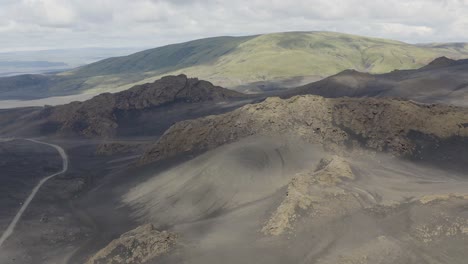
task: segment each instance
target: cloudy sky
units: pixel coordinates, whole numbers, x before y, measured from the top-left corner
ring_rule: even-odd
[[[227,35],[246,35],[271,32],[324,30],[395,39],[413,43],[426,42],[449,42],[468,41],[468,0],[0,0],[0,51],[57,48],[100,47],[152,47],[177,42],[212,36]]]

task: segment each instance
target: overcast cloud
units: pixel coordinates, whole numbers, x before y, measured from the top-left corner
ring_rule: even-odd
[[[468,41],[468,0],[281,0],[95,0],[0,0],[0,51],[34,49],[84,47],[98,46],[103,47],[150,47],[212,36],[227,35],[247,35],[272,32],[293,31],[313,31],[317,30],[334,31],[363,35],[396,39],[412,43],[425,42],[453,42]]]

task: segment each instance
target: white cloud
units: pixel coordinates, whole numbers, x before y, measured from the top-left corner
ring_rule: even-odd
[[[367,0],[214,0],[0,0],[0,49],[48,47],[119,46],[154,46],[204,37],[222,35],[243,35],[272,32],[287,31],[329,30],[371,36],[390,38],[411,42],[448,41],[468,41],[468,0]]]
[[[382,35],[399,36],[406,39],[417,38],[431,36],[434,31],[431,27],[423,26],[414,26],[396,23],[379,23],[377,25],[380,30]]]
[[[77,22],[75,11],[66,1],[48,0],[24,0],[18,4],[14,5],[8,15],[13,19],[20,23],[29,24],[35,24],[46,27],[62,27],[73,26],[73,24]]]

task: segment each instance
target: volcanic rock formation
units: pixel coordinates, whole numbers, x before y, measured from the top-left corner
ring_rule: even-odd
[[[388,151],[397,155],[410,156],[419,155],[422,144],[428,144],[432,142],[437,145],[442,141],[455,138],[466,139],[468,135],[468,109],[459,107],[438,105],[426,105],[394,99],[327,99],[322,97],[308,95],[294,97],[290,99],[269,98],[258,104],[247,105],[232,112],[221,115],[180,122],[171,127],[161,138],[158,142],[147,151],[140,162],[147,163],[162,159],[186,152],[197,152],[212,149],[218,146],[252,135],[286,135],[295,136],[312,143],[321,143],[328,149],[339,153],[345,150],[353,150],[362,147],[382,151]],[[466,152],[456,154],[466,156]]]
[[[216,101],[242,97],[242,94],[219,87],[215,87],[211,83],[194,79],[190,79],[183,75],[165,77],[153,83],[136,86],[128,90],[119,93],[113,94],[108,93],[102,94],[82,103],[78,102],[44,110],[42,114],[47,117],[50,122],[58,125],[60,132],[66,133],[69,132],[77,133],[86,136],[102,136],[107,137],[115,135],[115,131],[118,126],[117,120],[119,115],[134,110],[146,110],[179,102],[190,103],[194,103],[208,101]]]
[[[119,238],[114,240],[108,245],[95,254],[93,257],[88,260],[87,264],[106,264],[110,263],[115,264],[134,264],[145,263],[165,253],[166,253],[174,247],[176,240],[176,235],[166,231],[158,231],[150,224],[146,224],[124,234]]]
[[[128,136],[154,135],[164,132],[172,123],[189,118],[200,117],[230,107],[237,102],[243,102],[250,97],[240,93],[212,85],[211,83],[193,78],[188,78],[184,75],[168,76],[154,82],[136,86],[128,90],[113,94],[105,93],[83,102],[73,102],[69,104],[53,107],[48,106],[40,109],[34,108],[15,110],[7,110],[0,114],[1,133],[18,135],[26,131],[27,136],[36,135],[54,135],[110,138],[123,133]]]

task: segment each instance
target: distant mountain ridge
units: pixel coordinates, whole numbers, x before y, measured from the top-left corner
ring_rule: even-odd
[[[291,89],[283,93],[282,96],[287,97],[294,96],[300,94],[312,94],[332,98],[347,96],[348,97],[399,97],[424,103],[440,103],[468,107],[468,59],[454,60],[444,57],[440,57],[431,62],[427,65],[419,69],[411,70],[397,70],[384,74],[372,74],[360,72],[353,70],[347,70],[314,83]]]
[[[135,85],[154,81],[165,75],[177,75],[183,73],[189,76],[197,77],[231,89],[239,88],[247,92],[255,92],[280,87],[294,87],[335,74],[347,69],[353,69],[364,72],[377,73],[389,72],[395,69],[415,69],[423,66],[438,57],[444,56],[454,59],[468,58],[468,45],[464,43],[445,43],[418,45],[409,44],[397,41],[357,36],[346,34],[327,32],[289,32],[241,37],[219,37],[203,39],[147,50],[127,56],[106,59],[64,73],[44,76],[48,81],[42,81],[25,83],[24,79],[41,79],[37,77],[25,76],[16,76],[0,81],[0,99],[16,99],[87,93],[113,92],[127,89]]]
[[[65,63],[61,62],[38,61],[0,61],[0,67],[55,67],[60,66],[64,67],[69,66]]]
[[[81,48],[77,49],[72,48],[68,49],[37,50],[13,51],[0,52],[0,77],[4,77],[27,74],[47,74],[61,72],[98,61],[106,58],[124,55],[136,52],[144,49],[132,48]]]

